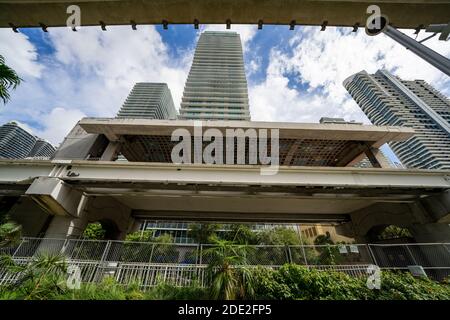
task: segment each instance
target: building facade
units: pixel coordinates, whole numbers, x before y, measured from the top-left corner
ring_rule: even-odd
[[[28,157],[39,158],[37,157],[47,158],[51,158],[54,154],[56,150],[52,144],[46,140],[44,139],[38,138],[37,137],[36,142],[28,155]]]
[[[55,148],[47,141],[35,136],[20,126],[16,122],[12,121],[1,126],[0,127],[0,158],[11,159],[36,158],[51,158],[55,152]]]
[[[175,108],[170,90],[166,83],[151,83],[144,82],[140,83],[136,83],[117,115],[118,118],[134,118],[157,119],[176,119],[177,113]]]
[[[380,70],[373,74],[368,74],[365,70],[351,76],[344,81],[344,86],[373,124],[411,127],[416,131],[415,135],[406,141],[388,143],[392,149],[405,166],[413,168],[432,169],[450,169],[450,100],[444,96],[423,80],[404,81],[384,70]]]
[[[194,58],[184,90],[180,112],[179,119],[206,120],[250,120],[248,93],[243,57],[243,52],[239,34],[232,32],[208,32],[201,33],[195,52]]]

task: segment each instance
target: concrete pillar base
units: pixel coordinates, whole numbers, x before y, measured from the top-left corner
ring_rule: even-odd
[[[56,238],[60,239],[69,238],[76,238],[80,237],[83,233],[86,227],[88,222],[85,217],[79,218],[68,217],[62,216],[54,216],[45,234],[45,238]]]
[[[411,232],[415,239],[419,243],[432,243],[443,242],[450,243],[450,227],[448,224],[438,223],[431,223],[427,224],[420,225],[416,224],[411,226]]]

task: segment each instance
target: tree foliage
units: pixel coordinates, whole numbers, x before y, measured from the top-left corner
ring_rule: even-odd
[[[0,225],[0,247],[12,246],[16,244],[20,241],[22,234],[22,226],[12,221],[8,221]]]
[[[381,240],[385,240],[401,238],[413,238],[411,233],[410,232],[407,228],[403,228],[393,225],[389,225],[379,234],[378,238]]]
[[[15,293],[16,298],[28,300],[29,299],[38,300],[47,299],[52,296],[64,291],[64,282],[63,278],[66,274],[67,267],[64,256],[54,254],[40,253],[32,258],[31,262],[24,265],[16,262],[10,256],[4,255],[0,257],[0,268],[19,275],[17,280],[7,286],[7,289]]]
[[[204,254],[207,258],[209,262],[208,267],[208,271],[212,278],[212,282],[210,290],[212,299],[220,299],[231,300],[239,298],[245,299],[252,298],[254,294],[253,285],[253,276],[247,261],[247,256],[250,249],[247,245],[236,245],[232,242],[225,240],[216,240],[213,247],[205,250]]]
[[[18,75],[13,69],[6,65],[4,57],[0,55],[0,99],[2,99],[4,104],[6,104],[10,98],[10,89],[14,89],[21,83],[22,79]]]
[[[212,243],[217,236],[217,232],[221,226],[220,224],[208,223],[197,223],[195,224],[191,224],[189,227],[188,233],[188,237],[192,238],[197,243],[201,244],[205,244]]]
[[[96,240],[103,240],[105,239],[106,231],[103,227],[100,222],[97,222],[88,224],[83,233],[83,237],[87,239]]]

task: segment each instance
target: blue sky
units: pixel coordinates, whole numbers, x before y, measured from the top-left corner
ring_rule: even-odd
[[[196,31],[192,25],[169,26],[168,31],[159,26],[139,26],[136,32],[128,26],[108,27],[106,31],[101,31],[100,27],[82,27],[77,33],[65,28],[50,28],[47,34],[40,29],[24,29],[17,34],[8,29],[0,29],[0,52],[25,81],[13,92],[11,101],[0,109],[0,123],[15,120],[36,134],[58,145],[66,134],[80,118],[87,116],[110,117],[115,115],[135,82],[140,81],[167,82],[178,108],[192,59],[196,42],[201,32],[205,30],[226,30],[224,25],[202,26]],[[450,79],[412,53],[385,36],[367,37],[362,29],[353,34],[350,28],[328,28],[322,33],[319,27],[298,27],[292,32],[288,26],[264,26],[262,30],[257,30],[257,26],[234,26],[230,29],[239,33],[243,42],[252,120],[269,121],[318,122],[321,116],[338,117],[370,123],[342,86],[342,81],[349,76],[364,69],[371,73],[380,68],[385,68],[404,79],[424,79],[450,97]],[[445,56],[450,57],[450,45],[436,37],[425,43]],[[411,36],[413,31],[404,31]]]

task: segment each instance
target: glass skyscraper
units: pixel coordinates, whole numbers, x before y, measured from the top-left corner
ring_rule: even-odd
[[[37,137],[36,142],[28,155],[28,157],[41,158],[39,157],[48,158],[52,157],[55,152],[55,148],[47,141],[43,139]]]
[[[15,122],[12,121],[0,126],[0,158],[12,159],[35,158],[51,158],[55,152],[55,148],[47,141],[37,137],[30,133]]]
[[[450,100],[443,95],[423,80],[404,81],[384,70],[380,70],[373,74],[368,74],[365,70],[351,76],[344,81],[344,86],[370,120],[375,125],[405,126],[415,129],[415,135],[406,141],[388,143],[392,149],[405,166],[414,168],[433,169],[450,169]]]
[[[219,32],[205,31],[200,37],[195,52],[194,58],[184,90],[180,112],[179,119],[220,120],[250,120],[249,105],[247,83],[244,66],[242,46],[239,34],[232,32]]]
[[[177,113],[173,101],[171,93],[166,83],[149,83],[144,82],[140,83],[136,83],[117,115],[118,118],[134,118],[157,119],[176,119]]]

